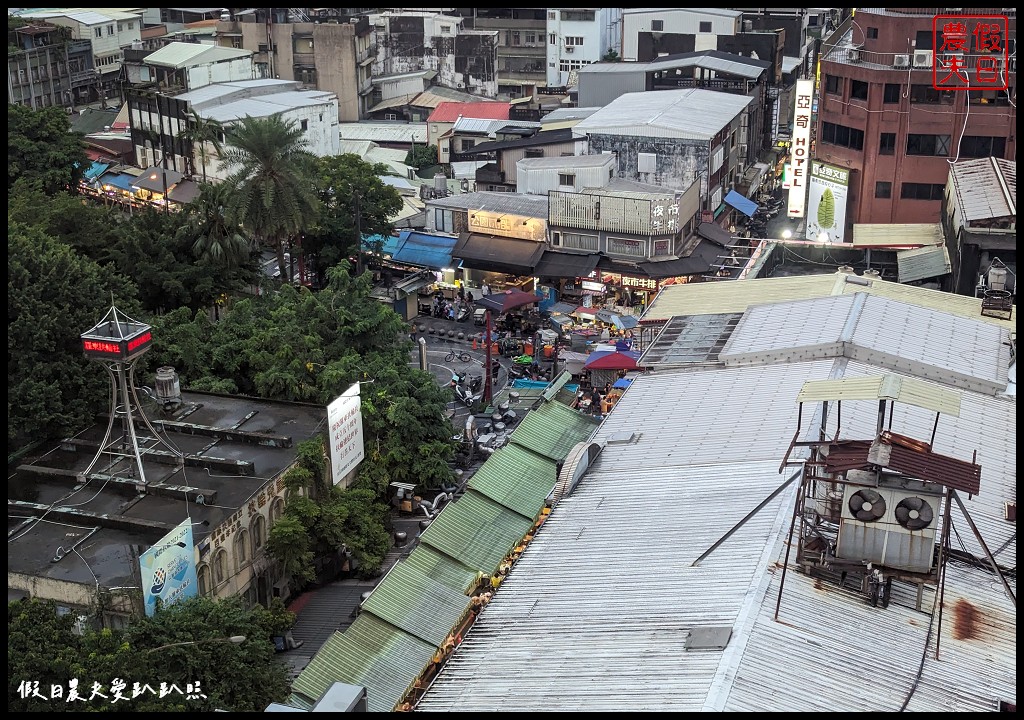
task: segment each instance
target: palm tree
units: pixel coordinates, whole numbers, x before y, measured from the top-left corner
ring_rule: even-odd
[[[252,244],[242,233],[238,223],[230,220],[228,210],[230,188],[222,184],[215,185],[203,183],[200,187],[200,195],[187,206],[188,220],[177,231],[192,241],[192,253],[200,260],[230,268],[235,268],[244,264],[249,258],[253,250]]]
[[[221,153],[222,162],[230,174],[225,184],[230,188],[229,217],[241,222],[258,239],[276,249],[281,277],[290,279],[284,257],[284,241],[300,233],[319,216],[319,201],[313,189],[312,178],[314,157],[307,149],[302,130],[294,123],[275,116],[264,118],[247,117],[227,130],[227,146]]]
[[[186,128],[180,133],[179,138],[192,145],[187,156],[190,167],[189,175],[194,176],[194,164],[195,154],[198,149],[202,167],[202,179],[204,183],[208,180],[206,170],[207,158],[211,156],[207,148],[207,142],[211,145],[215,155],[219,157],[222,151],[222,145],[220,140],[225,130],[219,121],[202,117],[193,107],[189,109]]]

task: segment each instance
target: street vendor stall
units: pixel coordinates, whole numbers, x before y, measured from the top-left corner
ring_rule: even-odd
[[[627,350],[604,350],[591,353],[584,365],[584,369],[590,372],[591,384],[595,387],[600,387],[615,382],[623,372],[639,369],[638,363],[641,353]]]

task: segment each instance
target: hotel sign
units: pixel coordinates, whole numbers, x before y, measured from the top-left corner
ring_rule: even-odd
[[[800,80],[796,83],[793,133],[791,150],[788,207],[787,217],[792,218],[803,217],[805,213],[807,182],[810,166],[810,143],[814,84],[814,80]]]

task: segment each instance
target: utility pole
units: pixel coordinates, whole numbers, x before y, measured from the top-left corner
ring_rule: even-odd
[[[363,272],[363,253],[361,229],[361,196],[357,193],[353,193],[353,197],[355,202],[355,221],[357,249],[356,277],[361,276]]]

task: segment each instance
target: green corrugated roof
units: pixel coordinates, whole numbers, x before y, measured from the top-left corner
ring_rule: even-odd
[[[445,585],[452,589],[464,594],[476,585],[480,581],[481,573],[426,545],[421,544],[402,562],[415,568],[435,581]]]
[[[510,437],[511,441],[553,460],[562,461],[576,444],[588,438],[594,430],[598,422],[558,402],[546,402],[537,409],[527,414]]]
[[[556,462],[516,445],[508,445],[493,454],[473,476],[468,486],[532,521],[540,511],[557,478]]]
[[[432,659],[436,648],[368,613],[362,613],[344,633],[335,633],[323,646],[293,683],[293,690],[316,701],[335,682],[366,686],[369,712],[390,712],[405,694],[409,687]]]
[[[454,503],[447,506],[421,535],[421,543],[425,543],[471,567],[475,568],[487,575],[493,574],[504,557],[523,537],[532,526],[532,522],[477,492],[471,490]]]
[[[435,581],[407,563],[398,562],[362,605],[363,611],[371,613],[428,643],[439,646],[464,614],[468,605],[468,596]]]

